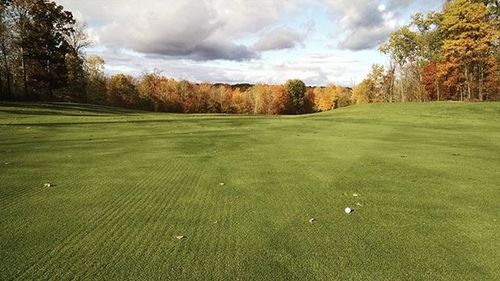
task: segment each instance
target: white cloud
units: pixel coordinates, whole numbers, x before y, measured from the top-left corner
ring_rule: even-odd
[[[304,42],[307,38],[307,34],[285,27],[279,27],[281,28],[276,28],[267,33],[258,41],[254,45],[254,49],[258,51],[266,51],[277,50],[292,49],[299,45],[304,47]]]
[[[196,81],[231,82],[282,82],[285,78],[298,77],[315,84],[338,82],[345,84],[355,76],[363,75],[370,67],[370,61],[353,59],[361,53],[340,50],[372,50],[407,18],[409,7],[423,7],[434,1],[416,0],[219,0],[55,0],[89,22],[89,32],[95,43],[95,49],[90,51],[102,55],[108,63],[108,72],[123,71],[135,74],[156,68],[165,70],[165,74]],[[318,38],[329,39],[328,44],[319,43]],[[320,49],[327,45],[334,46],[330,50]],[[335,33],[332,37],[326,38],[328,33]],[[376,51],[372,51],[371,57],[377,56]],[[340,58],[338,51],[347,58]],[[344,59],[351,63],[343,63]]]
[[[309,1],[284,1],[274,0],[252,1],[237,0],[233,1],[217,0],[196,0],[162,1],[147,0],[137,1],[106,1],[100,9],[95,5],[96,1],[60,0],[60,3],[87,16],[88,20],[97,25],[95,29],[101,43],[116,48],[128,48],[138,52],[199,60],[208,60],[221,59],[238,61],[257,58],[258,54],[248,46],[234,43],[245,36],[257,33],[272,26]],[[286,36],[297,37],[289,31]]]

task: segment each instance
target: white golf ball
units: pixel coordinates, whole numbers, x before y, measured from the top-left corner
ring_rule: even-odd
[[[345,207],[345,212],[346,214],[350,214],[352,211],[352,209],[348,207],[346,209]]]

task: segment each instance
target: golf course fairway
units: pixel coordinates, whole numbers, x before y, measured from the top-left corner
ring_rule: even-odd
[[[0,280],[354,280],[498,280],[500,273],[500,103],[432,103],[376,104],[353,106],[324,113],[301,116],[256,116],[190,115],[149,113],[89,105],[0,103]],[[345,208],[354,210],[346,215]]]

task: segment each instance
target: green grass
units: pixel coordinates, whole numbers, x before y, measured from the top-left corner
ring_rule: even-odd
[[[154,114],[94,106],[59,104],[32,105],[0,103],[0,280],[22,279],[83,280],[410,280],[498,280],[500,271],[500,103],[373,104],[340,109],[333,112],[299,117],[286,117]],[[348,216],[342,211],[349,206],[356,210]],[[54,183],[57,187],[45,188],[45,182]],[[176,240],[175,235],[185,235],[188,239]],[[308,222],[310,218],[318,219],[313,225]]]

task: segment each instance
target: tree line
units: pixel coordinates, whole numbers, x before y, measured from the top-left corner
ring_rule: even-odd
[[[500,23],[500,6],[498,0],[452,0],[446,2],[442,11],[429,13],[425,15],[418,13],[412,17],[411,23],[393,32],[388,41],[380,47],[380,51],[390,56],[390,63],[388,67],[374,65],[369,75],[354,88],[352,99],[354,103],[382,102],[429,101],[443,101],[447,100],[464,101],[484,101],[500,99],[500,45],[499,41]]]
[[[163,112],[186,113],[215,113],[238,114],[302,114],[329,110],[350,104],[351,92],[348,88],[332,85],[325,87],[308,87],[300,80],[289,80],[285,85],[273,85],[263,84],[251,85],[247,84],[235,85],[200,83],[193,83],[184,80],[180,81],[166,77],[157,71],[144,74],[138,78],[123,74],[118,74],[108,77],[104,73],[104,61],[99,56],[90,56],[87,61],[87,66],[89,73],[88,98],[87,102],[99,104]]]
[[[98,56],[86,56],[84,51],[91,43],[87,36],[85,25],[77,21],[69,11],[49,0],[0,0],[0,100],[52,101],[65,101],[89,103],[164,112],[197,113],[276,114],[299,114],[323,111],[358,103],[455,100],[466,101],[500,100],[500,55],[499,49],[500,11],[498,0],[448,0],[442,11],[414,15],[410,24],[395,31],[379,49],[391,58],[389,66],[374,65],[369,75],[353,89],[334,85],[323,87],[307,87],[301,80],[291,80],[283,85],[235,85],[200,83],[170,79],[157,71],[137,77],[121,74],[107,76],[104,72],[105,61]]]
[[[97,56],[85,56],[84,50],[91,43],[86,34],[85,25],[76,21],[71,12],[65,11],[63,7],[50,0],[0,0],[0,52],[1,56],[0,71],[0,99],[5,100],[38,101],[66,101],[90,103],[164,112],[264,114],[298,114],[329,110],[335,107],[347,105],[350,101],[350,92],[347,88],[331,85],[327,87],[317,88],[306,87],[301,80],[290,80],[284,85],[267,85],[263,84],[234,86],[222,84],[194,83],[166,78],[159,72],[147,73],[137,78],[123,74],[119,74],[109,77],[104,74],[104,60]]]

